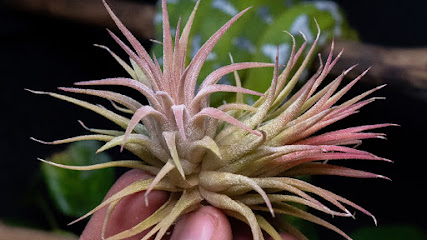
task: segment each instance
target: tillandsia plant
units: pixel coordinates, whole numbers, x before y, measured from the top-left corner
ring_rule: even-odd
[[[321,84],[342,54],[333,58],[332,49],[325,63],[321,64],[316,73],[299,89],[295,87],[304,72],[319,39],[320,31],[311,47],[307,48],[305,43],[298,48],[294,42],[290,58],[285,66],[279,66],[277,58],[275,63],[261,63],[255,62],[231,63],[212,72],[197,86],[198,75],[209,53],[224,34],[249,8],[239,13],[221,27],[200,49],[190,62],[186,63],[188,37],[200,0],[196,3],[193,11],[181,33],[179,20],[174,40],[170,30],[166,1],[162,0],[163,24],[163,70],[153,55],[152,59],[147,52],[116,16],[103,0],[105,7],[132,47],[128,46],[109,30],[112,37],[130,57],[129,65],[106,47],[102,46],[121,64],[131,77],[120,77],[74,83],[79,86],[113,85],[130,87],[140,92],[148,101],[150,105],[144,105],[132,98],[112,91],[81,88],[59,88],[67,92],[93,95],[113,101],[116,111],[57,93],[32,91],[39,94],[46,94],[76,104],[100,114],[118,125],[122,130],[89,129],[93,134],[74,137],[49,143],[56,144],[85,140],[97,140],[107,142],[97,152],[103,151],[117,146],[130,151],[141,159],[115,161],[87,166],[69,166],[43,160],[49,164],[73,170],[88,170],[118,166],[141,169],[153,175],[152,179],[137,181],[110,197],[77,221],[87,217],[103,207],[108,207],[104,230],[108,225],[108,219],[117,203],[126,196],[143,191],[147,197],[152,190],[161,190],[170,192],[169,200],[148,218],[132,228],[105,239],[123,239],[152,228],[143,239],[161,239],[179,217],[204,205],[211,205],[220,209],[229,216],[247,223],[255,240],[263,239],[263,230],[276,240],[281,239],[278,230],[287,231],[304,240],[305,236],[277,215],[289,215],[319,224],[334,231],[348,239],[348,235],[335,226],[295,205],[304,206],[335,216],[353,217],[348,206],[359,210],[375,219],[371,213],[347,199],[298,178],[304,175],[334,175],[359,178],[387,178],[380,175],[331,164],[331,160],[351,159],[389,161],[368,152],[355,149],[364,139],[384,138],[384,134],[366,131],[393,125],[389,124],[364,125],[316,134],[320,130],[329,125],[355,113],[364,106],[378,98],[364,98],[383,86],[377,87],[345,101],[339,101],[367,71],[340,88],[344,76],[355,67],[348,69],[330,83]],[[274,73],[269,89],[264,93],[242,88],[236,71],[243,69],[270,67]],[[217,108],[210,107],[209,98],[212,93],[223,92],[236,92],[236,102],[224,104]],[[219,78],[233,72],[235,77],[236,86],[218,84]],[[245,104],[242,94],[252,94],[260,97],[253,105]]]

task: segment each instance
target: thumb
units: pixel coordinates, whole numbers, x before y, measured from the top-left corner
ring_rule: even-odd
[[[232,236],[230,224],[226,216],[218,209],[214,207],[210,206],[205,206],[184,216],[178,221],[174,228],[171,240],[232,240]]]

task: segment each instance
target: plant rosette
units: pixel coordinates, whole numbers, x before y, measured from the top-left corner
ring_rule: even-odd
[[[124,239],[151,228],[143,239],[161,239],[179,217],[204,205],[211,205],[222,210],[225,214],[249,224],[254,240],[264,239],[263,231],[276,240],[281,239],[277,231],[286,231],[301,239],[307,239],[300,231],[277,216],[284,215],[296,217],[321,225],[334,231],[348,239],[352,239],[337,227],[304,209],[310,208],[336,217],[355,217],[347,207],[354,208],[375,219],[371,213],[353,202],[332,192],[302,180],[299,176],[312,175],[333,175],[358,178],[388,178],[381,175],[333,164],[339,160],[354,159],[358,160],[391,161],[356,148],[365,139],[384,138],[384,134],[369,131],[393,125],[388,123],[357,126],[328,132],[318,133],[323,128],[358,112],[360,108],[379,98],[366,98],[382,86],[377,87],[344,101],[342,98],[368,70],[350,82],[343,83],[344,76],[356,66],[350,67],[335,79],[329,82],[324,81],[342,54],[332,56],[333,46],[327,59],[309,79],[299,88],[297,83],[302,77],[319,41],[320,29],[311,46],[305,43],[298,47],[293,36],[288,34],[294,42],[286,66],[281,66],[277,53],[275,63],[247,62],[232,63],[211,72],[197,85],[199,74],[211,51],[224,34],[249,8],[242,11],[233,17],[211,36],[187,64],[189,35],[200,1],[197,2],[182,31],[179,19],[173,39],[165,0],[162,3],[163,51],[163,68],[158,64],[156,56],[151,57],[143,47],[116,16],[104,0],[104,5],[130,45],[130,47],[109,30],[110,35],[129,56],[130,62],[124,61],[109,49],[102,45],[124,68],[131,77],[119,77],[74,83],[79,87],[112,85],[132,88],[139,92],[150,104],[144,105],[134,98],[112,91],[82,88],[60,87],[65,92],[93,95],[113,101],[113,110],[68,96],[51,92],[31,91],[38,94],[44,94],[73,103],[98,113],[119,126],[120,130],[111,130],[88,128],[91,134],[50,142],[56,144],[87,140],[96,140],[106,142],[97,152],[101,152],[114,147],[128,150],[137,156],[138,160],[119,160],[87,166],[69,166],[47,161],[46,163],[73,170],[89,170],[112,167],[124,167],[140,169],[152,174],[153,178],[135,182],[107,199],[76,221],[86,218],[103,207],[109,207],[104,228],[108,227],[108,219],[117,203],[125,196],[144,191],[146,196],[153,190],[170,191],[169,200],[148,218],[131,228],[113,236],[103,236],[107,239]],[[272,68],[273,79],[258,79],[271,82],[269,88],[263,93],[242,87],[237,71],[251,68]],[[216,107],[210,106],[210,95],[217,92],[232,92],[236,94],[236,101]],[[219,84],[219,79],[228,74],[234,74],[236,86]],[[244,103],[243,94],[258,96],[253,104]]]

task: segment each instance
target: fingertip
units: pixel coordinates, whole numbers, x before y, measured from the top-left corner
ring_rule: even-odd
[[[226,216],[218,209],[214,207],[210,206],[204,206],[182,217],[176,224],[172,235],[170,240],[179,240],[183,239],[190,240],[231,240],[232,236],[230,224]]]
[[[216,219],[215,224],[216,222],[214,234],[212,238],[209,240],[232,240],[232,232],[231,228],[230,223],[226,215],[220,210],[219,209],[212,206],[206,206],[202,208],[202,210],[210,215],[215,219]]]

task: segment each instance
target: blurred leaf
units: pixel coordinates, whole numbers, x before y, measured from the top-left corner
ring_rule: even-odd
[[[114,181],[114,169],[105,169],[89,171],[76,171],[64,169],[46,164],[42,164],[42,172],[48,187],[48,190],[55,203],[57,208],[65,215],[73,217],[79,217],[97,206],[102,200]],[[105,153],[95,154],[96,150],[100,147],[100,143],[93,141],[87,141],[85,142],[79,142],[71,144],[65,151],[53,155],[47,160],[57,163],[69,165],[89,165],[111,161],[110,157]]]
[[[325,43],[329,41],[334,37],[351,36],[349,28],[343,28],[345,20],[339,9],[338,5],[332,2],[318,1],[313,2],[306,2],[298,4],[284,10],[276,20],[265,29],[257,41],[256,52],[252,56],[251,61],[274,62],[276,57],[276,47],[279,46],[279,64],[284,65],[286,64],[291,53],[292,47],[292,38],[282,31],[288,31],[295,37],[297,47],[301,45],[304,41],[301,32],[305,35],[309,44],[313,43],[316,37],[318,30],[316,26],[315,19],[318,23],[321,30],[321,34],[317,49],[321,48]],[[262,92],[266,91],[270,84],[273,74],[272,70],[266,69],[249,69],[243,85],[247,88]],[[316,60],[316,54],[313,54],[311,61]]]
[[[354,240],[380,240],[384,239],[389,240],[423,240],[427,239],[426,233],[421,229],[415,226],[407,225],[388,225],[373,227],[365,227],[358,230],[350,235]]]
[[[192,29],[188,46],[188,59],[189,61],[208,38],[233,16],[251,5],[253,7],[233,25],[217,44],[205,63],[199,76],[199,83],[210,73],[220,67],[230,64],[229,53],[233,56],[235,62],[259,61],[268,62],[275,62],[276,45],[280,45],[280,63],[286,63],[292,44],[291,38],[282,31],[288,31],[295,35],[299,45],[303,40],[299,33],[301,30],[308,38],[311,43],[317,33],[314,18],[318,21],[323,33],[319,47],[334,37],[348,39],[357,39],[357,33],[350,28],[342,12],[337,4],[331,1],[320,1],[302,2],[298,0],[274,0],[270,1],[260,0],[205,0],[200,3]],[[265,91],[271,81],[273,70],[267,68],[238,71],[244,87],[261,92]],[[174,0],[168,2],[169,17],[173,32],[180,16],[182,17],[181,30],[195,4],[195,0]],[[211,96],[211,106],[219,106],[224,100],[229,102],[236,94],[224,93],[216,93]],[[157,31],[158,40],[162,40],[161,15],[161,9],[159,5],[155,23]],[[220,84],[229,84],[234,85],[234,79],[232,75],[222,77]],[[161,64],[162,46],[157,44],[153,48]]]

